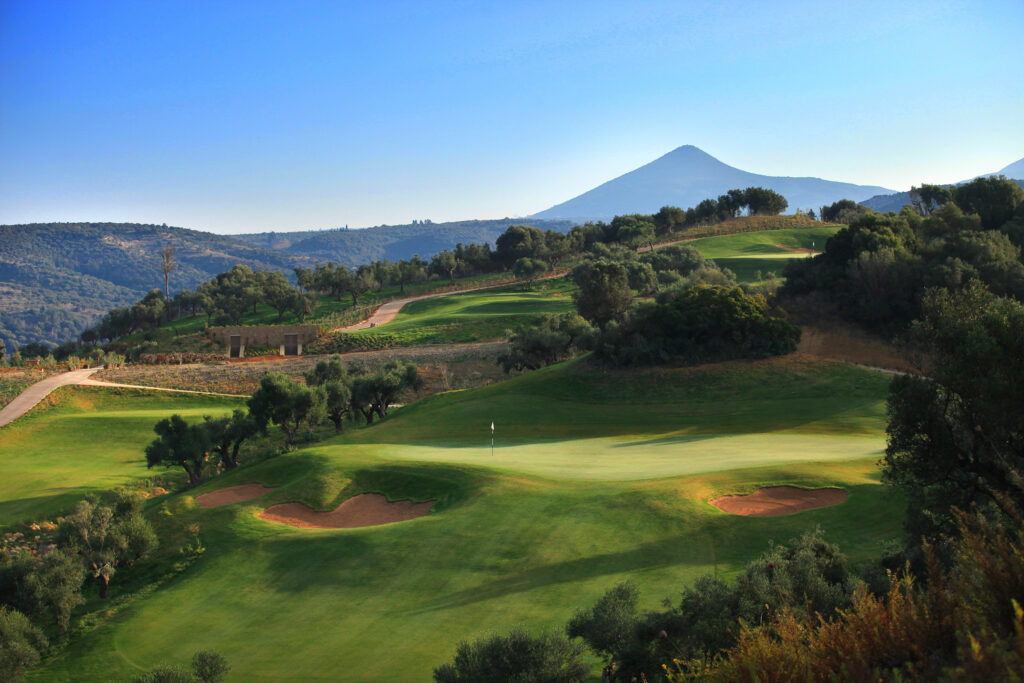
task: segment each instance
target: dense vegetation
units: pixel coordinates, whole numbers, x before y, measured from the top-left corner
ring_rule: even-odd
[[[56,224],[0,227],[0,291],[7,309],[0,335],[11,351],[31,343],[43,343],[42,349],[75,336],[106,311],[110,311],[86,341],[112,339],[202,310],[210,321],[237,323],[252,299],[270,304],[277,315],[270,322],[282,322],[285,318],[301,320],[316,313],[316,301],[305,295],[312,291],[338,298],[350,296],[355,307],[363,295],[395,284],[403,294],[407,286],[433,278],[451,280],[510,270],[519,279],[531,282],[551,267],[590,251],[597,243],[635,247],[736,217],[744,211],[759,217],[775,216],[787,206],[784,197],[762,188],[731,191],[687,210],[666,206],[655,215],[618,216],[609,223],[590,223],[570,229],[565,221],[537,221],[548,230],[515,224],[509,220],[436,225],[429,223],[355,231],[347,230],[244,236],[258,247],[234,237],[214,236],[167,226],[104,224]],[[338,243],[361,242],[372,244],[394,237],[401,257],[393,261],[395,250],[338,252]],[[399,227],[435,236],[425,241],[401,239]],[[280,273],[293,270],[300,291],[296,294]],[[155,288],[164,285],[164,301],[158,316]],[[489,240],[493,233],[494,243],[456,241],[463,235]],[[414,244],[423,248],[408,256]],[[313,257],[322,262],[311,269]]]
[[[11,350],[35,341],[60,342],[76,336],[114,306],[129,304],[157,286],[162,289],[165,281],[161,268],[160,249],[169,246],[174,247],[176,268],[170,278],[172,292],[192,287],[240,263],[254,269],[285,271],[312,261],[308,258],[252,246],[236,238],[159,225],[96,223],[52,223],[43,224],[0,226],[0,293],[4,309],[0,322],[0,336]]]
[[[1002,178],[981,178],[954,188],[927,186],[915,191],[917,199],[898,214],[861,213],[829,240],[823,253],[811,259],[791,262],[785,272],[787,281],[782,293],[788,297],[811,295],[834,306],[840,314],[875,331],[891,335],[906,329],[912,320],[919,318],[926,289],[938,287],[956,291],[978,281],[997,294],[1024,299],[1024,264],[1020,250],[1024,242],[1024,189]]]

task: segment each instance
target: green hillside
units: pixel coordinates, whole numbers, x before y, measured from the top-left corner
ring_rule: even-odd
[[[233,664],[230,680],[426,680],[432,668],[451,658],[457,641],[522,625],[559,629],[578,606],[589,603],[615,582],[631,577],[642,589],[643,608],[652,608],[706,571],[729,576],[775,539],[784,541],[820,523],[855,561],[878,555],[885,539],[899,534],[901,503],[879,485],[875,464],[884,442],[882,429],[887,377],[846,365],[786,358],[674,370],[600,373],[579,360],[479,389],[442,394],[400,409],[381,422],[222,476],[156,506],[168,512],[160,525],[197,525],[206,551],[183,575],[139,595],[39,671],[38,680],[105,680],[128,677],[159,662],[187,660],[197,648],[215,648]],[[101,461],[102,434],[125,427],[125,447],[142,449],[146,411],[216,410],[189,399],[161,397],[128,412],[122,396],[97,389],[73,389],[18,428],[51,451],[75,437],[98,468],[135,477],[132,464]],[[301,501],[324,511],[365,490],[380,492],[392,499],[438,500],[433,514],[410,522],[349,530],[301,530],[261,520],[254,513],[276,502]],[[775,518],[729,516],[706,504],[713,495],[778,483],[843,486],[851,495],[843,505]],[[253,480],[278,489],[254,501],[207,510],[193,505],[192,495]],[[169,545],[137,570],[147,577],[178,551]],[[39,486],[23,479],[4,494],[12,498],[40,496]],[[489,422],[497,425],[496,454],[489,455]],[[127,575],[121,591],[139,586]],[[4,440],[4,459],[14,449]],[[88,609],[103,609],[95,597]]]

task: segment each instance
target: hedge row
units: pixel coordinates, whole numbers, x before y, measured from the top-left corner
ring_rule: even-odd
[[[369,335],[353,335],[345,333],[335,333],[320,337],[305,347],[304,352],[312,354],[320,354],[341,353],[353,351],[366,351],[388,349],[397,345],[397,339],[392,335],[387,334]]]

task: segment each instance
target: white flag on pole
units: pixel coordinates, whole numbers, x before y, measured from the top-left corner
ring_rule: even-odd
[[[495,428],[494,422],[492,421],[491,425],[491,429],[492,433],[494,432]]]

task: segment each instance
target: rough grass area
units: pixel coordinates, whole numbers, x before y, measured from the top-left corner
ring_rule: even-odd
[[[452,658],[457,641],[514,627],[561,629],[576,608],[590,603],[614,583],[630,577],[642,588],[642,609],[654,609],[706,571],[730,577],[774,540],[786,541],[819,524],[856,562],[879,554],[885,540],[900,533],[902,502],[878,482],[877,456],[864,454],[881,446],[886,376],[842,364],[791,357],[759,362],[633,372],[603,372],[577,360],[488,387],[439,395],[406,407],[376,424],[219,477],[160,505],[161,514],[183,528],[197,528],[207,551],[178,577],[128,605],[79,638],[40,672],[40,679],[82,681],[127,678],[158,663],[186,661],[196,649],[216,649],[232,662],[231,680],[429,680],[432,668]],[[259,520],[256,512],[275,503],[300,502],[324,512],[365,491],[380,493],[392,500],[439,501],[431,514],[408,522],[352,530],[300,530]],[[707,502],[714,497],[785,484],[812,488],[837,486],[850,494],[841,505],[773,518],[738,517],[721,512]],[[277,488],[258,500],[202,509],[191,496],[251,481]],[[489,423],[496,421],[498,446],[492,460],[489,451]],[[730,443],[739,438],[753,440],[741,458]]]
[[[281,372],[301,382],[303,373],[330,356],[304,356],[279,360],[237,363],[222,362],[207,364],[149,366],[127,366],[116,369],[105,369],[95,375],[94,379],[127,384],[249,395],[255,390],[266,372]],[[418,396],[422,397],[443,391],[483,386],[505,378],[496,361],[497,356],[507,348],[504,342],[443,345],[404,349],[349,353],[343,355],[347,362],[385,362],[392,359],[406,360],[416,363],[427,384]]]

